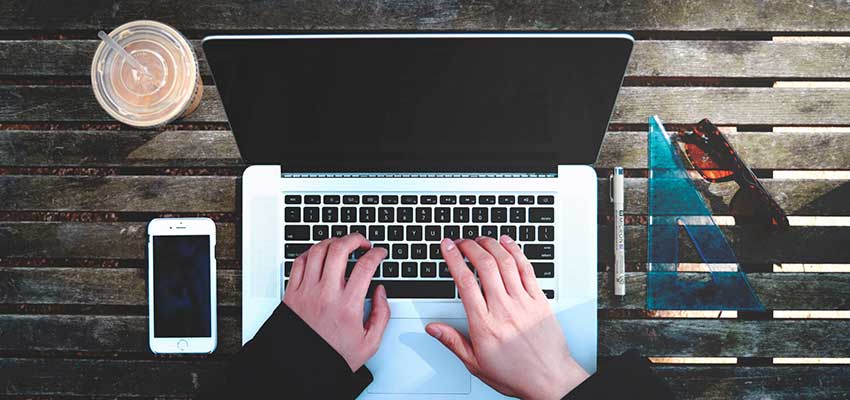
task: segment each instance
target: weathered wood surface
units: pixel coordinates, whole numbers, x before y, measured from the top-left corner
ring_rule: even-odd
[[[0,26],[7,30],[89,31],[112,28],[127,21],[139,19],[152,19],[171,24],[194,38],[198,32],[253,32],[299,30],[537,30],[694,31],[850,32],[850,21],[845,17],[850,11],[850,6],[843,2],[747,1],[722,0],[709,2],[649,0],[638,5],[626,2],[603,3],[571,0],[566,2],[553,0],[538,1],[524,0],[507,5],[495,0],[422,3],[418,2],[399,2],[381,3],[359,0],[342,3],[327,1],[296,2],[284,1],[241,2],[230,0],[165,2],[153,4],[143,0],[122,1],[118,7],[112,1],[69,1],[65,7],[56,7],[51,3],[11,0],[0,4]]]
[[[846,56],[850,48],[850,43],[792,43],[767,41],[697,40],[686,41],[674,40],[637,40],[627,72],[627,78],[645,77],[752,78],[785,79],[796,78],[819,78],[842,79],[850,78],[850,60]],[[84,79],[89,77],[91,69],[91,58],[99,44],[99,40],[0,40],[0,58],[8,61],[0,65],[0,76],[29,77],[70,77]],[[192,40],[199,59],[201,75],[208,79],[211,75],[200,41]]]
[[[850,106],[850,88],[774,88],[752,87],[623,87],[620,91],[611,122],[615,124],[645,124],[649,115],[658,114],[666,123],[692,124],[706,117],[718,124],[771,125],[798,125],[827,126],[850,125],[850,114],[845,112]],[[92,94],[90,86],[0,85],[0,122],[74,121],[78,122],[113,121],[100,107]],[[200,107],[182,122],[226,122],[226,117],[215,87],[206,85]]]

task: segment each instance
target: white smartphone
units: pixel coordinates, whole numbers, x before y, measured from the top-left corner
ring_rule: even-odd
[[[148,226],[148,294],[149,316],[149,346],[153,353],[211,353],[217,346],[216,278],[215,245],[215,224],[209,218],[159,218],[151,221]]]

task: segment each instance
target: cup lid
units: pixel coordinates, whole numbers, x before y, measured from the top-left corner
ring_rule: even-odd
[[[176,30],[167,25],[155,21],[141,20],[123,24],[108,34],[147,70],[139,71],[118,52],[101,42],[93,58],[91,75],[93,91],[99,103],[113,117],[121,122],[138,127],[148,127],[162,125],[179,117],[189,106],[200,80],[195,54],[189,42]]]

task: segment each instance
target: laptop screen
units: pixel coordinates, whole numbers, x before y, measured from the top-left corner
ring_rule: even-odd
[[[554,170],[556,164],[590,164],[595,162],[610,117],[633,43],[624,35],[601,38],[578,35],[543,35],[456,35],[450,36],[408,35],[404,37],[333,36],[206,40],[204,49],[243,159],[252,164],[282,164],[284,171],[480,171]]]

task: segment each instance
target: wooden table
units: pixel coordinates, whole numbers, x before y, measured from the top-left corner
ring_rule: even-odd
[[[632,32],[638,41],[597,166],[602,177],[614,164],[627,167],[628,302],[612,303],[605,283],[609,280],[611,215],[605,180],[599,180],[600,361],[633,347],[656,359],[658,371],[682,398],[827,398],[848,396],[850,381],[850,357],[849,313],[781,314],[781,310],[850,310],[850,273],[844,264],[850,263],[850,230],[839,217],[850,217],[850,187],[847,176],[829,180],[794,177],[773,170],[850,170],[850,131],[823,127],[850,127],[850,46],[849,42],[773,39],[777,36],[850,36],[850,5],[843,2],[716,1],[654,0],[645,2],[549,1],[316,1],[300,2],[212,0],[156,1],[42,1],[8,0],[0,2],[0,397],[186,397],[238,349],[240,320],[239,177],[243,167],[206,64],[201,68],[206,84],[202,106],[193,116],[159,130],[136,130],[112,121],[97,105],[89,85],[90,61],[97,43],[96,33],[135,19],[155,19],[175,26],[195,42],[210,33],[263,33],[311,30],[615,30]],[[796,225],[786,233],[765,235],[744,227],[723,226],[768,311],[716,319],[716,314],[679,316],[645,311],[645,219],[646,117],[657,113],[670,124],[694,123],[704,116],[737,132],[727,135],[790,216],[818,216],[820,220],[794,218]],[[218,223],[219,351],[208,357],[153,356],[147,348],[144,245],[146,221],[158,216],[209,216]],[[735,186],[715,185],[707,190],[715,214],[725,215]],[[829,365],[807,365],[815,357],[828,358]],[[805,358],[775,365],[775,358]],[[685,259],[698,261],[685,244]]]

